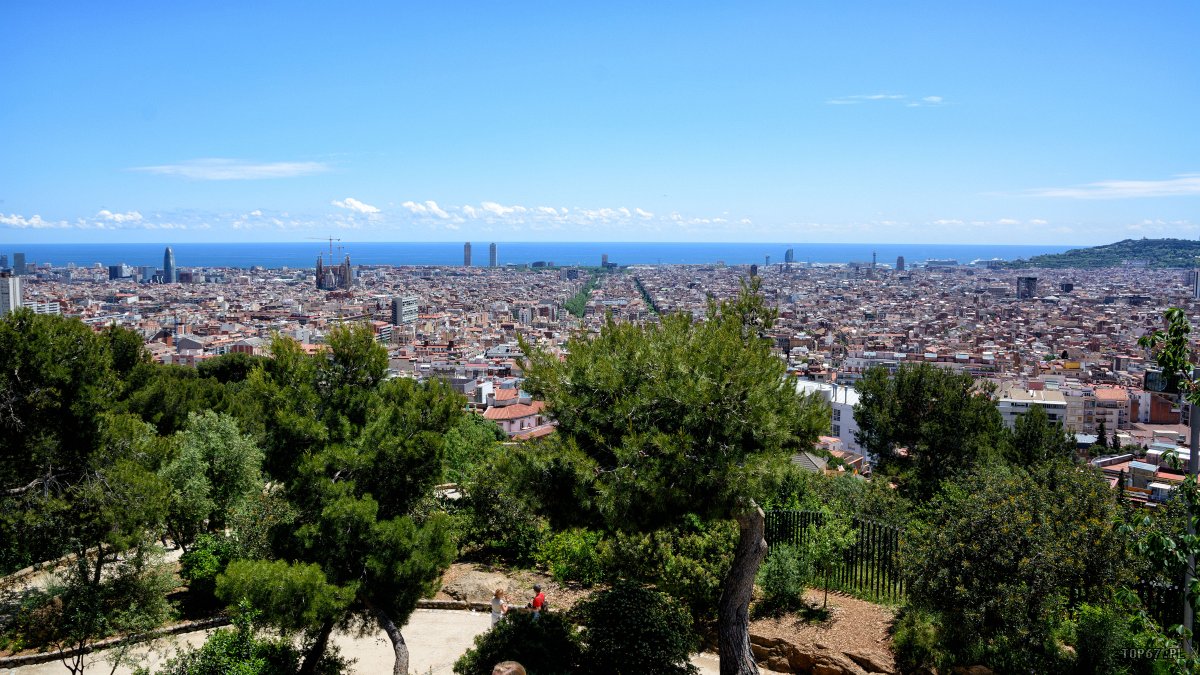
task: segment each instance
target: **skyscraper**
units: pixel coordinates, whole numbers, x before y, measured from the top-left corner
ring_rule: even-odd
[[[13,255],[13,276],[23,276],[27,273],[27,269],[25,259],[25,254],[22,252],[15,252]]]
[[[789,264],[794,262],[794,248],[788,248],[785,252],[785,263],[789,263]]]
[[[0,275],[0,316],[16,310],[22,307],[21,278],[4,273]]]
[[[176,267],[175,258],[172,249],[168,246],[164,251],[163,274],[163,283],[178,283],[178,273]]]
[[[609,254],[605,253],[601,255],[601,266],[606,268],[608,264],[608,255]]]
[[[8,254],[0,254],[0,269],[7,268],[8,266]]]
[[[1019,299],[1031,299],[1036,297],[1037,277],[1022,276],[1016,278],[1016,297]]]
[[[489,267],[496,267],[498,261],[497,250],[497,246],[494,242],[489,245]]]
[[[467,241],[464,245],[464,267],[471,267],[471,243]]]
[[[420,297],[412,295],[407,296],[394,297],[391,304],[393,325],[402,325],[416,322],[418,318],[419,306]]]
[[[905,271],[905,260],[903,256],[898,256],[896,263],[896,270],[901,272]]]

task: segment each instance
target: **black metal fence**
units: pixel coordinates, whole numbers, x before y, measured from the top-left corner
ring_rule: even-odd
[[[858,533],[854,545],[849,548],[834,569],[830,579],[832,587],[885,601],[898,602],[903,601],[905,590],[899,556],[901,528],[884,525],[864,518],[852,517],[852,523]],[[789,510],[766,511],[765,534],[768,545],[784,544],[801,545],[808,528],[813,525],[820,527],[824,522],[824,514],[817,511]],[[1179,586],[1142,581],[1134,587],[1148,615],[1164,628],[1181,623],[1183,595]],[[1081,602],[1086,599],[1073,597],[1074,601]]]
[[[900,528],[884,525],[864,518],[854,517],[851,524],[857,531],[855,542],[843,555],[843,559],[834,566],[830,579],[832,587],[869,596],[883,601],[898,602],[904,598],[904,584],[899,559]],[[776,510],[766,512],[766,538],[768,545],[783,544],[801,545],[810,525],[821,526],[824,522],[824,514],[816,511]]]
[[[1168,628],[1183,622],[1183,596],[1180,586],[1151,582],[1140,582],[1135,588],[1149,616],[1163,628]]]

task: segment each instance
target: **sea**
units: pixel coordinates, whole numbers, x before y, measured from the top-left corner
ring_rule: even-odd
[[[929,260],[955,260],[964,264],[980,260],[1009,260],[1069,250],[1069,246],[968,244],[710,243],[556,242],[497,242],[497,265],[544,263],[561,266],[600,265],[603,256],[617,265],[672,264],[759,264],[784,262],[787,249],[792,249],[797,263],[830,264],[871,261],[873,255],[880,264],[894,264],[901,255],[909,265]],[[330,246],[316,242],[226,243],[163,243],[21,244],[0,244],[0,255],[23,252],[27,262],[61,267],[70,264],[81,266],[129,264],[162,267],[164,248],[171,245],[178,267],[277,268],[311,268],[322,253],[329,260]],[[333,247],[333,257],[340,262],[342,254],[349,254],[354,265],[393,265],[459,266],[463,264],[463,242],[419,243],[389,242],[343,242]],[[489,242],[472,242],[472,265],[488,266]]]

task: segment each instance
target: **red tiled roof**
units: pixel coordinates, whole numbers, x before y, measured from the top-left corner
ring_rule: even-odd
[[[544,406],[544,402],[540,401],[536,401],[530,405],[520,403],[501,407],[489,407],[484,413],[484,417],[491,420],[507,420],[530,416],[540,413]]]

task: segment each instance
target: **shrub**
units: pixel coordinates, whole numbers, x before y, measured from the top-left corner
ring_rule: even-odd
[[[559,613],[543,613],[536,621],[531,613],[513,612],[489,630],[475,638],[474,646],[455,662],[453,670],[457,675],[490,675],[495,664],[507,660],[513,660],[522,664],[530,675],[565,675],[577,672],[580,661],[580,644],[575,628]]]
[[[201,647],[184,650],[163,664],[155,675],[294,675],[299,669],[301,658],[299,650],[287,639],[264,640],[255,636],[252,624],[258,613],[250,610],[247,603],[242,603],[233,616],[234,629],[220,629],[211,634]],[[316,666],[316,675],[339,675],[347,670],[349,663],[341,658],[335,646],[330,646]],[[148,670],[140,669],[135,675],[148,675]]]
[[[187,583],[190,591],[197,600],[207,603],[215,603],[216,577],[223,572],[236,553],[236,545],[232,540],[220,535],[204,534],[197,537],[191,549],[180,557],[181,568],[180,575]]]
[[[584,529],[572,529],[556,533],[544,541],[538,553],[538,562],[547,566],[555,580],[560,582],[573,581],[587,586],[591,586],[603,580],[604,570],[603,556],[601,552],[601,533]]]
[[[470,487],[467,500],[472,512],[471,523],[467,531],[470,539],[464,543],[478,547],[484,553],[518,565],[534,562],[547,528],[545,524],[522,499],[508,491],[480,481]]]
[[[579,613],[584,622],[586,646],[583,653],[583,672],[596,674],[633,675],[648,673],[667,675],[689,675],[699,672],[689,661],[690,654],[699,644],[691,626],[691,616],[664,593],[628,582],[621,582],[612,588],[599,593],[579,608]]]
[[[803,603],[807,583],[812,573],[811,563],[796,546],[785,544],[778,544],[771,549],[764,563],[758,572],[757,583],[764,595],[756,609],[766,612],[798,610]]]
[[[902,611],[893,628],[893,648],[897,664],[905,672],[936,671],[944,665],[947,659],[941,648],[941,618],[933,613],[907,608]]]

